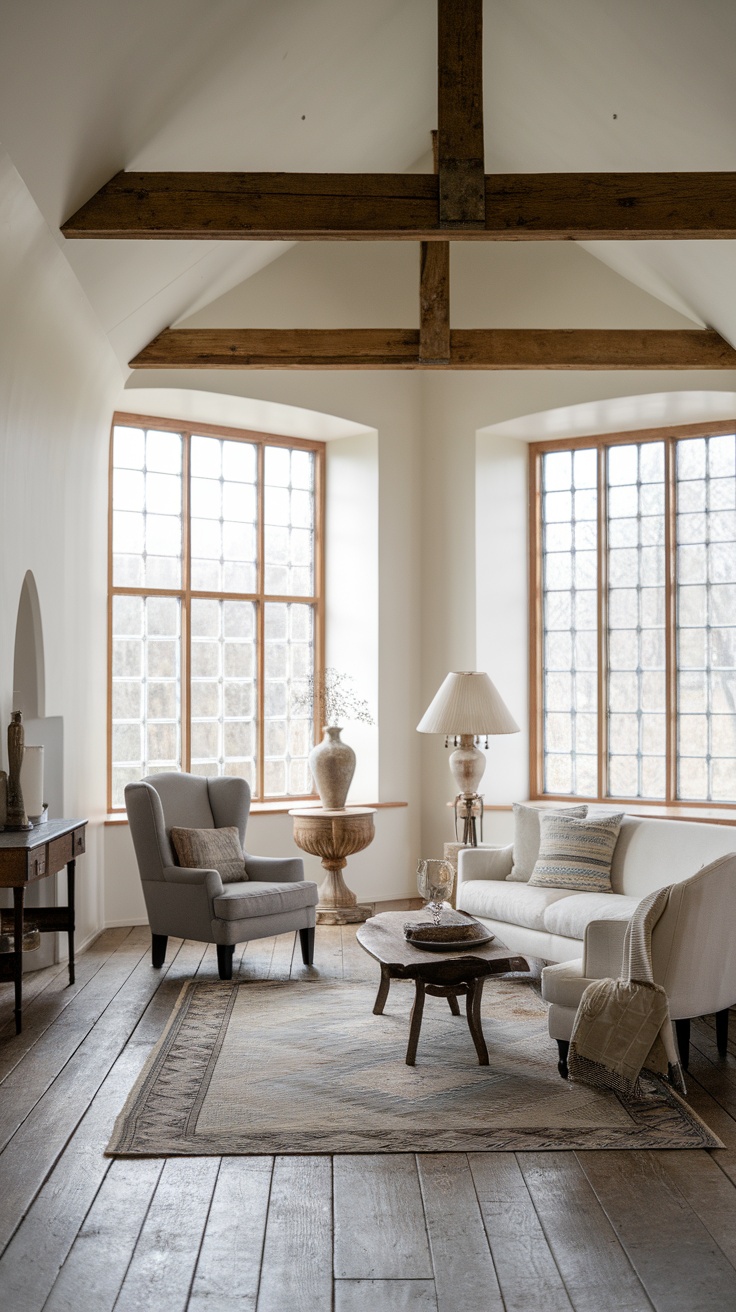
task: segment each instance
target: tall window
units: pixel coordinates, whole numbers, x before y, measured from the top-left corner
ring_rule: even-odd
[[[254,799],[308,796],[312,789],[307,757],[315,736],[309,712],[292,710],[292,689],[318,670],[322,658],[321,511],[324,447],[318,444],[206,426],[195,427],[120,414],[114,420],[111,461],[109,809],[123,808],[125,784],[147,774],[180,769],[203,775],[240,775],[249,781]]]
[[[736,796],[736,425],[720,424],[703,431],[691,429],[540,444],[531,447],[532,523],[532,790],[537,795],[734,804]]]

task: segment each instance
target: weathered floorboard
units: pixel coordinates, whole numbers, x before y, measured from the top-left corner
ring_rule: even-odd
[[[491,1254],[467,1157],[460,1153],[418,1154],[417,1161],[434,1273],[438,1312],[454,1312],[459,1307],[465,1312],[506,1312]]]
[[[162,1171],[164,1163],[162,1159],[113,1161],[44,1306],[44,1312],[99,1312],[112,1312]]]
[[[721,1312],[736,1305],[736,1272],[701,1221],[657,1161],[657,1154],[645,1152],[577,1153],[584,1172],[652,1302],[659,1312]]]
[[[517,1153],[517,1159],[549,1246],[575,1312],[601,1312],[602,1308],[625,1312],[650,1312],[652,1305],[595,1194],[573,1154],[563,1152]]]
[[[130,928],[117,928],[103,932],[80,957],[76,965],[74,986],[69,984],[67,964],[46,980],[44,987],[29,998],[24,979],[23,1004],[23,1028],[21,1034],[15,1034],[14,1019],[4,1032],[0,1030],[0,1082],[5,1079],[16,1064],[33,1047],[40,1037],[101,969],[105,962],[124,942],[131,932]]]
[[[220,1162],[219,1158],[168,1158],[165,1163],[115,1306],[117,1312],[138,1312],[142,1309],[156,1308],[158,1312],[185,1312],[187,1302]]]
[[[258,1312],[321,1312],[332,1312],[332,1230],[331,1165],[329,1157],[298,1157],[278,1157],[275,1161],[263,1256],[262,1272],[257,1304]]]
[[[438,1307],[433,1280],[336,1280],[335,1285],[335,1312],[437,1312]],[[456,1310],[462,1305],[454,1304]]]
[[[432,1279],[434,1275],[427,1237],[416,1159],[412,1154],[387,1154],[373,1157],[347,1155],[334,1158],[335,1276],[341,1279]]]
[[[273,1169],[273,1159],[269,1157],[231,1157],[222,1159],[197,1266],[187,1312],[216,1312],[221,1308],[233,1312],[255,1312]]]
[[[530,1312],[538,1307],[547,1312],[571,1312],[572,1305],[536,1212],[525,1181],[514,1153],[489,1153],[469,1154],[470,1167],[506,1312]]]

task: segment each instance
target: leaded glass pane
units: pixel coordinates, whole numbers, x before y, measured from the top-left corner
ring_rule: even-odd
[[[119,425],[115,427],[113,439],[113,582],[115,586],[175,589],[181,587],[182,524],[182,435],[175,433]]]
[[[307,756],[313,744],[313,725],[310,711],[293,693],[303,690],[304,680],[314,669],[314,612],[311,604],[265,603],[264,683],[264,796],[309,794],[313,789]]]
[[[678,797],[684,800],[736,801],[736,557],[736,437],[729,435],[678,440],[676,447],[677,543],[677,595]]]
[[[193,773],[208,775],[235,775],[245,778],[253,791],[257,791],[256,607],[252,601],[193,598],[191,605],[191,756]]]
[[[548,793],[593,796],[597,795],[597,717],[595,688],[597,673],[597,529],[596,450],[546,453],[542,461],[543,579],[544,604],[543,609],[544,789]]]
[[[255,593],[257,586],[257,453],[254,444],[211,437],[193,436],[191,440],[191,473],[190,496],[191,528],[191,587],[196,591]]]
[[[150,773],[181,769],[180,705],[181,701],[180,675],[181,655],[180,602],[178,598],[158,597],[114,596],[112,610],[112,806],[124,807],[124,786]]]
[[[665,559],[664,554],[664,443],[614,445],[607,452],[608,496],[608,791],[610,796],[659,798],[665,796],[665,694],[666,690],[664,608]]]
[[[312,596],[314,592],[314,531],[315,523],[314,456],[312,452],[266,445],[264,453],[264,585],[266,593],[278,595]]]

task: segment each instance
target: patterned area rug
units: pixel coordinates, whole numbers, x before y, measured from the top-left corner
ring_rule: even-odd
[[[394,981],[383,1017],[372,1014],[375,991],[370,985],[326,982],[188,983],[183,989],[169,1023],[120,1114],[107,1153],[113,1156],[418,1152],[502,1150],[692,1148],[723,1146],[686,1103],[664,1084],[649,1082],[645,1098],[634,1101],[562,1081],[556,1071],[557,1051],[547,1032],[546,1009],[536,988],[525,979],[488,979],[484,988],[483,1023],[491,1065],[479,1067],[464,1015],[453,1017],[445,1000],[427,997],[416,1067],[404,1064],[413,985]]]

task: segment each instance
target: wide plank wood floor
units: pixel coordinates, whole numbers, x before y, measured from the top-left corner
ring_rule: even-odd
[[[714,1152],[579,1152],[112,1160],[102,1156],[115,1116],[165,1023],[184,979],[217,977],[215,949],[201,944],[170,940],[165,969],[152,970],[147,929],[106,930],[79,960],[76,984],[68,988],[65,968],[55,966],[27,978],[23,1035],[13,1034],[11,985],[0,985],[0,1302],[3,1312],[261,1312],[575,1312],[727,1312],[736,1311],[736,1015],[728,1057],[717,1054],[713,1017],[693,1024],[689,1100],[727,1145]],[[322,978],[376,981],[376,966],[355,943],[355,927],[319,927],[315,960]],[[308,977],[292,935],[236,949],[235,974],[244,979]]]

